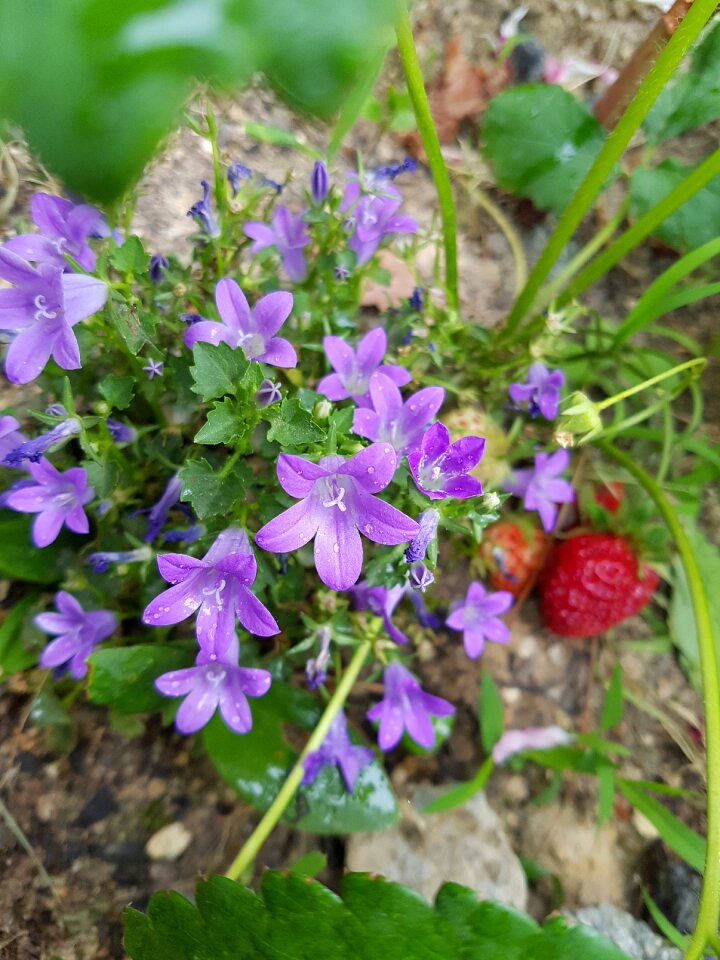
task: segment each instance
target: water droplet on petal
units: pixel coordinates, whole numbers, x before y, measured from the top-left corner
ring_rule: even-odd
[[[335,554],[339,553],[340,549],[340,547],[338,543],[334,543],[336,544],[333,544],[333,550]]]
[[[374,474],[375,470],[376,469],[372,466],[369,466],[367,469],[367,473],[370,474]]]
[[[365,531],[368,533],[372,532],[373,528],[373,525],[369,523],[365,525]]]

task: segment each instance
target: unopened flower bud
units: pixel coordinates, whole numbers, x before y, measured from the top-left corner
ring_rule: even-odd
[[[311,177],[311,190],[313,201],[317,204],[321,204],[327,195],[328,189],[328,173],[326,165],[321,161],[317,160],[314,165]]]
[[[584,441],[602,431],[602,420],[597,405],[584,393],[576,391],[569,396],[562,402],[557,423],[556,436],[565,434],[580,435]]]
[[[314,417],[319,420],[326,420],[329,416],[332,410],[332,404],[328,399],[324,399],[317,402],[314,407],[313,412]]]
[[[490,492],[485,495],[484,502],[484,506],[489,510],[493,511],[498,509],[500,505],[500,498],[498,494],[494,492]]]

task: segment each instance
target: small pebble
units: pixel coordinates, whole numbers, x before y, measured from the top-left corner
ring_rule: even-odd
[[[164,860],[173,861],[178,859],[187,849],[192,839],[192,835],[181,822],[175,822],[163,827],[150,837],[145,847],[146,852],[152,860]]]

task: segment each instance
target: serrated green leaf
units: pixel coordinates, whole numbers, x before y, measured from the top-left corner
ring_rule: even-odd
[[[499,94],[491,100],[483,119],[483,151],[500,186],[518,195],[529,197],[539,208],[560,214],[590,168],[605,139],[603,130],[586,105],[558,85],[542,84],[515,87]]]
[[[269,408],[268,417],[272,423],[268,433],[268,440],[277,442],[283,447],[297,448],[326,439],[326,435],[322,428],[313,420],[312,415],[302,408],[298,400],[294,398],[284,400],[279,408]]]
[[[34,546],[31,537],[31,529],[34,518],[28,515],[20,515],[5,512],[5,515],[0,514],[0,576],[43,584],[51,584],[60,581],[66,573],[63,556],[64,548],[70,538],[64,533],[53,544],[41,549]]]
[[[504,728],[504,713],[502,701],[490,674],[485,668],[482,672],[479,706],[479,715],[481,742],[485,753],[489,754],[502,735]]]
[[[90,669],[88,687],[88,699],[95,703],[109,705],[119,713],[143,712],[163,708],[168,700],[157,692],[154,686],[154,680],[163,673],[192,665],[192,655],[182,647],[153,644],[139,644],[130,647],[99,649],[88,658]]]
[[[676,76],[674,80],[664,88],[642,123],[649,142],[654,145],[714,120],[720,116],[720,21],[716,21],[696,48],[688,72]]]
[[[106,401],[114,408],[118,410],[125,410],[129,405],[133,396],[135,384],[134,378],[130,376],[117,377],[112,375],[109,375],[99,382],[98,387],[99,391]]]
[[[36,611],[40,594],[30,594],[14,604],[12,608],[0,625],[0,677],[8,675],[25,669],[37,661],[37,653],[29,651],[26,646],[26,640],[29,633],[35,629],[32,625],[31,614]]]
[[[153,336],[154,328],[156,322],[155,318],[148,314],[139,314],[136,308],[112,302],[110,313],[113,324],[128,349],[133,355],[137,355],[146,342]]]
[[[117,487],[120,472],[118,466],[115,462],[109,460],[102,463],[90,460],[84,460],[81,465],[86,471],[89,484],[97,498],[104,498],[110,495]]]
[[[234,393],[250,365],[239,349],[233,349],[223,342],[213,345],[201,342],[193,347],[194,364],[190,369],[194,384],[191,389],[206,401]]]
[[[249,474],[241,464],[235,464],[232,470],[227,476],[223,476],[204,460],[188,460],[178,473],[182,484],[180,495],[180,501],[190,503],[199,520],[229,511],[232,505],[244,497]]]
[[[668,217],[654,232],[656,236],[677,250],[695,249],[717,237],[717,224],[720,220],[720,176],[713,179]],[[694,167],[681,164],[673,158],[668,158],[653,168],[637,167],[632,171],[630,179],[630,211],[633,217],[639,217],[648,212],[688,175]]]
[[[125,948],[133,960],[313,960],[535,960],[628,960],[627,956],[591,930],[580,926],[568,928],[563,918],[554,918],[541,927],[513,909],[479,900],[472,891],[456,884],[447,884],[439,891],[434,908],[414,891],[375,875],[345,874],[339,897],[317,882],[299,875],[267,872],[257,896],[227,878],[213,877],[197,885],[195,907],[175,893],[157,893],[150,900],[147,916],[131,909],[125,913]]]
[[[216,402],[208,413],[206,422],[194,437],[194,442],[201,444],[230,444],[242,431],[242,425],[238,417],[234,401],[226,399],[221,402]]]
[[[138,278],[148,272],[149,258],[143,247],[142,242],[138,236],[131,234],[122,245],[111,251],[108,258],[112,266],[123,274],[130,274]]]

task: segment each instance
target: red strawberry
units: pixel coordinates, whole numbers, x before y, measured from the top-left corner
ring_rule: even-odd
[[[537,570],[547,538],[546,534],[538,528],[507,521],[499,521],[486,528],[481,546],[481,553],[486,563],[489,582],[495,589],[509,591],[516,596],[520,595],[527,584]]]
[[[624,485],[618,481],[612,481],[607,484],[603,484],[596,489],[594,497],[596,503],[612,514],[616,514],[623,502],[624,498]]]
[[[540,611],[545,624],[558,635],[581,638],[599,634],[642,609],[649,601],[659,582],[658,574],[648,566],[641,566],[627,541],[621,536],[602,533],[582,533],[554,544],[540,578]]]

